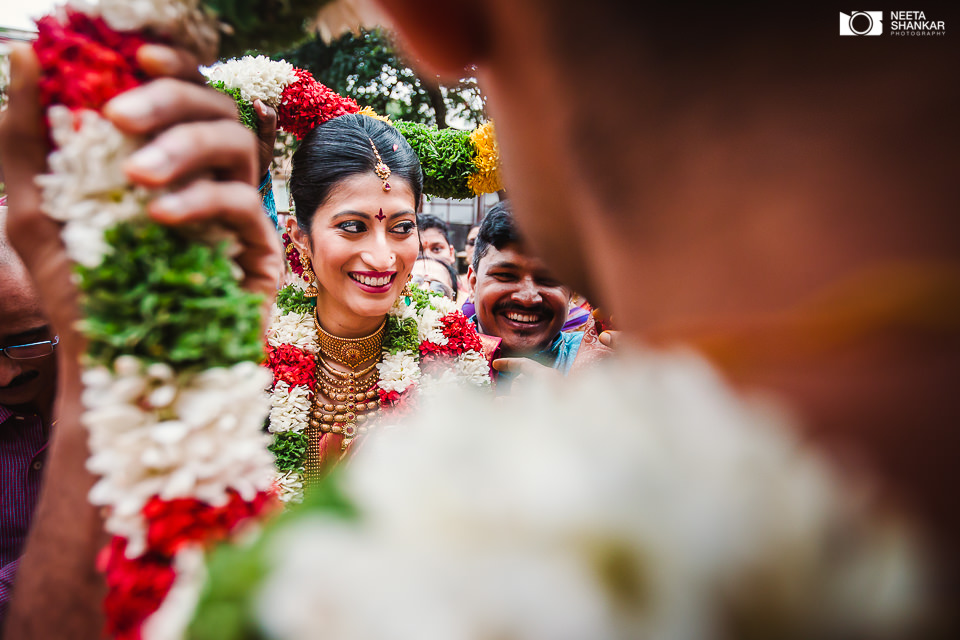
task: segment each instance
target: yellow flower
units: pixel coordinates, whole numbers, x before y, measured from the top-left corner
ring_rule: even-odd
[[[494,124],[491,120],[476,129],[469,137],[477,152],[474,162],[477,169],[476,173],[468,177],[467,183],[469,188],[477,195],[496,192],[503,188],[500,170],[500,161],[499,150],[495,134]]]
[[[388,124],[391,124],[389,117],[384,115],[380,115],[375,112],[370,106],[366,106],[360,109],[359,114],[375,118],[384,122]]]

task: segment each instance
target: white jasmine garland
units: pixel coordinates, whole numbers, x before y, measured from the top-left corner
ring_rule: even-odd
[[[257,493],[271,488],[273,477],[273,457],[267,449],[269,437],[262,433],[262,418],[270,402],[263,390],[269,382],[269,372],[252,362],[242,362],[229,368],[215,368],[171,381],[169,367],[156,365],[146,368],[130,355],[117,360],[114,374],[101,367],[84,372],[83,423],[89,431],[91,454],[86,467],[100,477],[89,494],[92,504],[112,507],[106,521],[107,531],[128,538],[127,554],[132,558],[144,551],[144,526],[140,514],[143,507],[154,495],[164,500],[191,497],[216,506],[224,505],[233,489],[245,500],[252,500]],[[175,389],[172,400],[168,397],[171,386]]]
[[[483,386],[489,384],[490,378],[490,363],[483,354],[474,350],[470,350],[457,357],[457,373],[460,378],[476,386]]]
[[[401,321],[407,319],[416,319],[416,310],[415,305],[406,303],[402,294],[394,303],[389,311],[389,315],[396,318]]]
[[[50,217],[66,223],[62,235],[68,255],[75,261],[89,267],[98,265],[110,250],[104,239],[104,231],[118,223],[143,215],[146,204],[152,196],[150,191],[142,187],[132,188],[124,173],[123,164],[143,141],[122,133],[110,122],[92,110],[72,110],[56,104],[48,109],[52,137],[57,147],[48,157],[49,173],[35,178],[42,191],[42,208]]]
[[[270,423],[269,428],[270,433],[278,433],[291,431],[300,432],[305,428],[311,405],[313,394],[308,387],[301,385],[291,386],[284,381],[278,381],[274,387],[269,418]]]
[[[302,501],[304,485],[304,478],[303,474],[292,470],[277,472],[275,483],[279,493],[279,498],[282,502],[286,503]]]
[[[295,67],[286,61],[276,61],[262,55],[248,56],[219,63],[203,70],[210,83],[222,81],[228,89],[239,89],[243,99],[251,103],[257,99],[274,108],[278,107],[284,88],[296,80]]]
[[[411,351],[402,351],[395,354],[385,353],[381,362],[376,365],[379,372],[379,380],[378,387],[388,392],[395,391],[401,394],[412,385],[417,383],[421,377],[421,373],[417,358]]]
[[[273,321],[267,333],[267,341],[270,346],[277,347],[284,345],[290,345],[310,353],[317,353],[318,334],[312,314],[290,313],[281,313],[274,304]]]
[[[429,306],[421,312],[418,319],[418,338],[420,342],[428,341],[440,345],[446,345],[449,339],[443,334],[440,320],[445,314]]]

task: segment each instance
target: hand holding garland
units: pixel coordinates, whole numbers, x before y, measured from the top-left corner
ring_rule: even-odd
[[[33,179],[46,171],[47,136],[38,94],[39,64],[30,47],[20,46],[11,53],[12,78],[10,106],[0,126],[0,160],[3,164],[9,193],[8,231],[11,239],[37,283],[49,316],[61,336],[58,419],[53,438],[45,486],[22,564],[6,630],[10,637],[97,637],[102,627],[99,602],[103,596],[102,577],[94,570],[94,556],[103,543],[102,523],[86,496],[94,479],[84,466],[88,454],[86,430],[80,424],[81,405],[78,357],[84,350],[83,339],[73,328],[78,315],[76,289],[71,279],[71,264],[60,238],[59,225],[40,211],[41,194]],[[239,129],[233,103],[199,86],[196,59],[185,51],[146,45],[136,53],[139,65],[149,76],[168,76],[135,89],[107,104],[104,114],[121,130],[154,138],[153,144],[140,151],[140,158],[164,157],[162,164],[130,161],[126,173],[132,182],[154,187],[179,189],[151,204],[147,211],[155,221],[176,226],[216,219],[236,233],[243,249],[236,259],[244,271],[244,288],[271,296],[282,264],[275,236],[261,212],[255,185],[257,175],[254,137]]]

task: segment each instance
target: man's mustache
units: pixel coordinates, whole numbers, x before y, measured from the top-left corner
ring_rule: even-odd
[[[40,375],[38,371],[33,370],[22,373],[17,376],[6,385],[0,387],[0,389],[8,389],[23,385],[35,379]]]

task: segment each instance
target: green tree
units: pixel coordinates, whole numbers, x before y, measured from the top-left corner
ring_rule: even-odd
[[[276,56],[311,72],[315,78],[335,91],[396,120],[404,120],[436,125],[443,129],[451,124],[459,126],[475,126],[485,120],[483,100],[475,79],[466,77],[454,85],[442,85],[434,78],[421,75],[408,66],[395,47],[388,32],[378,29],[360,31],[359,35],[348,33],[327,44],[318,36],[314,36],[295,47]]]

